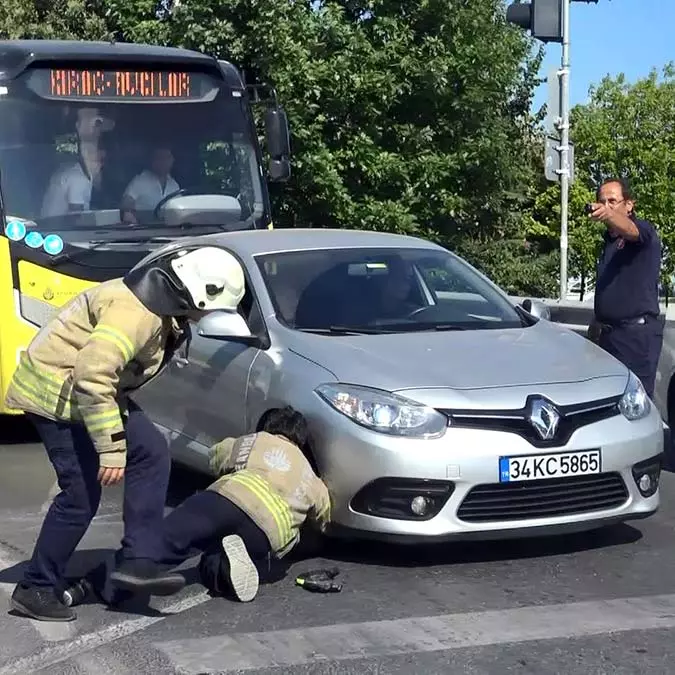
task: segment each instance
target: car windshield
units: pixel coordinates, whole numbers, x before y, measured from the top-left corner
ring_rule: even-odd
[[[427,330],[456,330],[524,327],[520,316],[507,299],[460,258],[444,250],[417,248],[376,249],[370,248],[310,250],[261,255],[256,258],[279,320],[287,326],[299,330],[329,334],[399,332],[411,332]]]
[[[254,228],[263,216],[263,196],[259,168],[247,107],[241,94],[222,85],[216,77],[201,76],[211,94],[194,101],[99,100],[90,95],[87,101],[43,98],[44,80],[40,69],[27,72],[9,83],[0,99],[0,182],[7,218],[25,220],[27,228],[61,235],[66,240],[93,238],[90,229],[113,237],[135,225],[137,229],[159,229],[166,237],[184,233],[176,226],[187,224],[164,216],[156,208],[160,201],[179,191],[185,209],[201,203],[209,207],[209,219],[190,235],[220,230]],[[51,87],[69,86],[66,76]],[[168,80],[164,87],[181,85]],[[202,201],[184,201],[190,195]],[[224,205],[222,219],[217,209]]]

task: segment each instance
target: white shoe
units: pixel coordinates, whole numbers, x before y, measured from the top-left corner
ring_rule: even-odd
[[[222,547],[226,558],[229,564],[229,571],[230,583],[237,598],[242,602],[248,602],[254,599],[257,594],[259,586],[259,577],[257,569],[250,557],[243,541],[238,535],[228,535],[222,539]]]

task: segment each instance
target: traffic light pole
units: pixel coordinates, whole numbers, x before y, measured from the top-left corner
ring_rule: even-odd
[[[570,62],[569,56],[570,44],[570,0],[562,0],[563,27],[562,32],[562,54],[560,75],[561,79],[560,113],[561,147],[561,165],[560,180],[561,186],[560,259],[560,300],[565,300],[567,293],[568,252],[568,214],[570,175],[569,150],[569,133],[570,129],[569,108],[569,84]]]

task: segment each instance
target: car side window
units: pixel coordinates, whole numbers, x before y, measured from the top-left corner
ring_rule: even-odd
[[[245,286],[245,292],[239,307],[239,312],[246,322],[252,334],[258,335],[265,332],[265,326],[259,304],[248,279]]]

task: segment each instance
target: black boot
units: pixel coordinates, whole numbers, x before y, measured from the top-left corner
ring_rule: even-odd
[[[109,582],[109,575],[112,568],[112,562],[104,561],[91,570],[83,577],[79,579],[73,579],[62,593],[61,598],[64,605],[71,607],[87,603],[101,602],[110,607],[117,607],[132,599],[135,595],[130,591],[117,589]]]
[[[71,621],[77,618],[75,611],[63,604],[58,598],[52,588],[28,586],[20,582],[15,588],[11,598],[11,605],[12,609],[24,616],[41,621]]]
[[[171,595],[181,590],[185,585],[185,578],[180,574],[168,571],[163,567],[151,560],[145,559],[123,560],[110,575],[110,579],[116,586],[137,592],[143,591],[151,594],[160,596]]]

